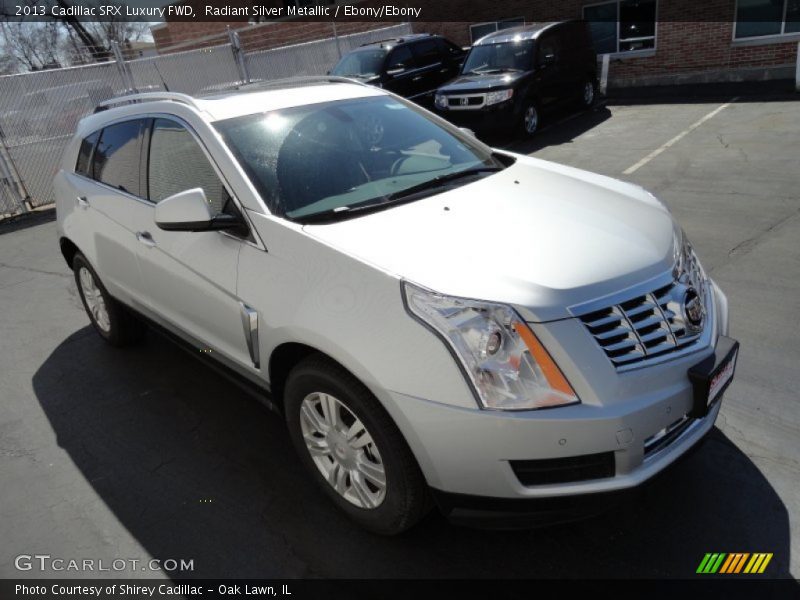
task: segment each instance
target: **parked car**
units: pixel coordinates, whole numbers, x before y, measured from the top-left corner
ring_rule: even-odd
[[[557,518],[574,517],[577,499],[589,513],[600,509],[608,492],[637,486],[668,466],[708,434],[719,412],[722,394],[733,376],[738,346],[728,335],[728,302],[704,270],[684,233],[663,204],[639,186],[511,152],[494,149],[416,105],[380,89],[335,77],[246,87],[201,98],[165,93],[140,94],[112,101],[80,123],[54,180],[60,246],[94,329],[113,346],[141,341],[145,322],[174,334],[201,360],[215,360],[283,415],[304,467],[335,504],[366,529],[393,535],[416,524],[434,502],[453,520],[505,518],[504,524],[518,524],[545,509]]]
[[[434,92],[439,86],[457,75],[466,54],[463,49],[441,36],[425,34],[414,34],[403,37],[394,38],[366,44],[343,56],[331,72],[332,75],[354,78],[385,89],[415,101],[432,102]]]
[[[539,127],[542,113],[566,102],[577,101],[584,107],[590,107],[595,99],[597,84],[597,61],[586,23],[579,21],[568,21],[558,23],[534,24],[497,31],[478,40],[468,54],[458,77],[436,90],[435,106],[438,113],[455,123],[480,132],[509,131],[526,136],[534,135]]]

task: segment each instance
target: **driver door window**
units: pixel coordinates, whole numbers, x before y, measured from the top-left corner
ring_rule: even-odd
[[[193,135],[181,124],[168,119],[155,119],[150,139],[148,169],[148,199],[156,203],[172,195],[192,188],[201,187],[204,191],[213,215],[224,211],[230,197],[219,177]]]
[[[557,62],[560,54],[560,50],[558,40],[555,36],[549,36],[540,42],[538,57],[538,65],[551,64]]]

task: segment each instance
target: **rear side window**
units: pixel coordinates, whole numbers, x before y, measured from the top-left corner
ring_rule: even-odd
[[[402,46],[393,50],[389,56],[386,65],[386,70],[399,69],[410,69],[413,65],[413,57],[411,52],[408,47]]]
[[[417,43],[413,45],[413,52],[415,56],[419,67],[425,67],[441,61],[441,56],[435,40],[429,39]]]
[[[76,173],[86,176],[90,176],[90,167],[92,155],[95,145],[99,137],[100,131],[94,133],[82,140],[80,147],[75,170]]]
[[[140,152],[141,132],[145,122],[141,119],[116,124],[106,127],[101,134],[92,158],[92,175],[94,179],[117,189],[137,196],[141,196],[140,183]]]
[[[203,189],[213,214],[221,213],[229,197],[228,193],[202,149],[192,134],[181,124],[168,119],[155,119],[150,140],[148,172],[148,198],[155,203],[177,193],[199,187]]]

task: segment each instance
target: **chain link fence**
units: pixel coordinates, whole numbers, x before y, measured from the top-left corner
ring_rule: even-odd
[[[56,171],[64,148],[74,131],[78,120],[93,110],[98,102],[126,92],[127,88],[115,63],[111,62],[71,68],[48,70],[0,78],[0,122],[3,150],[0,159],[4,164],[0,172],[7,171],[17,192],[22,198],[16,198],[17,210],[25,210],[24,200],[31,208],[53,203],[51,183]]]
[[[99,102],[125,93],[165,90],[190,94],[199,94],[225,88],[247,81],[265,80],[292,76],[325,74],[345,52],[365,43],[411,33],[410,23],[300,44],[250,52],[243,51],[235,33],[220,39],[219,45],[158,56],[128,60],[115,48],[116,61],[0,77],[0,215],[13,214],[54,203],[52,180],[59,166],[64,149],[82,117],[91,113]]]

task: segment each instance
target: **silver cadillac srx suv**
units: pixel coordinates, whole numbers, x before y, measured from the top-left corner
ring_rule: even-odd
[[[334,503],[362,526],[387,535],[410,528],[434,505],[455,520],[517,525],[544,515],[561,520],[598,509],[610,493],[636,487],[675,461],[711,430],[735,366],[738,344],[728,337],[728,300],[704,271],[684,233],[661,202],[640,187],[573,168],[491,148],[433,114],[383,90],[329,76],[251,85],[198,98],[167,92],[127,96],[108,101],[81,122],[55,178],[60,245],[95,330],[113,346],[138,342],[148,323],[222,363],[232,375],[256,387],[264,401],[283,414],[304,466]]]

